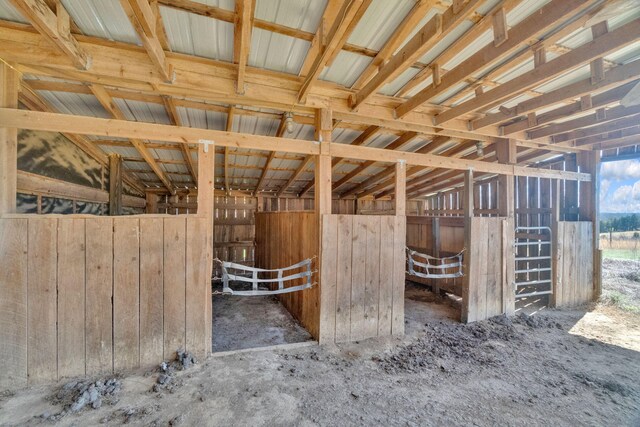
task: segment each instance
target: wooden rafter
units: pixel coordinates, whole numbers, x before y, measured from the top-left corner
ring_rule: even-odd
[[[358,23],[372,0],[345,0],[334,19],[326,38],[326,42],[320,47],[318,55],[314,58],[309,70],[297,96],[298,101],[304,101],[313,85],[316,81],[325,67],[330,65],[344,45],[347,39]],[[320,27],[324,24],[321,22]]]
[[[364,86],[385,62],[389,60],[391,57],[407,38],[428,12],[432,8],[438,3],[436,0],[418,0],[407,15],[372,61],[362,73],[352,87],[355,89],[362,89]]]
[[[351,144],[355,146],[363,145],[380,131],[380,126],[370,126],[364,130]],[[311,180],[304,188],[300,193],[298,197],[302,197],[310,191],[313,187],[315,183],[315,180]],[[336,167],[343,159],[339,158],[332,158],[332,169]]]
[[[80,149],[103,166],[107,168],[109,163],[107,155],[102,150],[97,147],[95,143],[84,136],[62,132],[61,134],[69,140]],[[19,94],[20,101],[31,110],[35,111],[50,112],[57,112],[54,107],[50,105],[47,101],[43,99],[29,86],[27,82],[23,81],[21,90]],[[138,178],[129,171],[125,171],[123,178],[127,184],[140,193],[144,193],[144,185]]]
[[[142,140],[134,137],[129,139],[132,144],[158,177],[170,193],[175,193],[175,188],[162,168],[158,164],[153,156]],[[91,85],[91,90],[100,103],[111,116],[120,120],[126,120],[125,116],[106,91],[103,86],[93,84],[95,85]]]
[[[355,177],[359,175],[367,169],[377,163],[374,161],[366,161],[359,166],[355,168],[344,177],[340,180],[333,184],[333,190],[337,189]],[[390,150],[396,150],[400,148],[418,136],[417,132],[406,132],[397,138],[385,147],[385,149]]]
[[[171,122],[173,124],[177,126],[183,126],[182,122],[178,113],[177,108],[172,97],[167,96],[163,96],[164,105]],[[186,144],[181,144],[180,147],[186,166],[191,177],[194,183],[197,183],[197,173],[193,159],[191,154],[190,147]]]
[[[59,1],[55,3],[55,12],[50,8],[44,0],[11,0],[13,5],[19,10],[24,17],[28,19],[35,28],[71,60],[75,67],[85,70],[91,67],[92,60],[91,55],[85,52],[71,33],[71,22],[69,14]]]
[[[467,0],[463,6],[457,10],[456,4],[452,5],[442,14],[437,14],[431,19],[405,44],[403,48],[394,55],[369,81],[364,87],[351,97],[351,106],[353,110],[357,108],[386,83],[397,77],[419,58],[423,55],[440,40],[448,35],[455,27],[472,14],[479,1],[475,0]]]
[[[161,79],[166,82],[173,82],[175,79],[175,74],[172,66],[167,60],[165,52],[159,38],[156,26],[157,22],[157,18],[148,0],[119,0],[126,14],[139,37],[149,57]]]
[[[234,27],[234,62],[237,66],[236,93],[241,94],[245,94],[245,87],[246,69],[251,45],[252,23],[255,7],[255,0],[235,0],[235,11],[236,13]]]
[[[400,118],[404,117],[416,108],[433,98],[446,91],[489,64],[499,61],[506,58],[519,48],[526,41],[537,38],[556,25],[558,20],[574,13],[577,8],[583,7],[586,2],[582,0],[555,0],[541,8],[540,13],[533,14],[512,28],[512,36],[498,47],[491,42],[451,70],[445,73],[442,77],[439,85],[427,87],[396,108],[396,116]]]
[[[611,32],[605,34],[589,43],[584,44],[569,52],[539,66],[534,71],[515,78],[495,88],[440,114],[436,115],[435,123],[439,125],[465,114],[476,110],[489,104],[503,101],[517,96],[523,91],[549,80],[573,69],[589,63],[593,59],[610,53],[636,41],[640,36],[640,18],[626,24]]]

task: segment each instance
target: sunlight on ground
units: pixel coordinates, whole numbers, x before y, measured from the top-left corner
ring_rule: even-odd
[[[588,312],[572,327],[569,333],[613,345],[640,352],[640,316],[624,312],[615,308],[599,306],[594,311]]]

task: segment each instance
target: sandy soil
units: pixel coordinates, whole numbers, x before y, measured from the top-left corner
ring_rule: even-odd
[[[406,336],[370,340],[346,345],[252,352],[211,358],[184,371],[177,371],[169,385],[153,389],[161,372],[141,372],[123,377],[118,399],[95,410],[89,409],[62,417],[55,425],[116,425],[126,422],[133,425],[547,425],[601,425],[640,426],[640,316],[607,305],[569,311],[545,310],[530,317],[523,315],[509,319],[502,317],[469,325],[455,323],[460,313],[453,303],[415,286],[408,286],[406,305]],[[63,383],[29,388],[1,398],[0,405],[0,425],[46,425],[52,422],[38,417],[57,413],[63,408],[50,402]]]

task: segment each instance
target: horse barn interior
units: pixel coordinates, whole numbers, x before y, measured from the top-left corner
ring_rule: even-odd
[[[272,313],[289,315],[305,339],[328,345],[405,333],[405,284],[409,281],[451,296],[459,306],[460,322],[472,322],[534,306],[571,307],[597,299],[601,289],[601,253],[598,247],[598,174],[601,161],[640,155],[640,4],[633,0],[7,0],[0,2],[0,232],[0,387],[12,389],[39,382],[154,366],[184,348],[202,359],[213,352],[217,335],[233,349],[242,320],[253,313],[267,326]],[[216,321],[216,304],[230,316]]]

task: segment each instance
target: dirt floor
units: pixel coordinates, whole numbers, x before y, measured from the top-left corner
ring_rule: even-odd
[[[311,336],[291,315],[278,300],[276,296],[257,296],[245,297],[229,295],[213,295],[213,330],[219,332],[213,335],[212,351],[217,352],[301,342],[312,340]]]
[[[176,369],[139,373],[120,378],[117,389],[108,395],[99,409],[84,408],[80,413],[68,413],[55,422],[50,420],[65,407],[64,383],[33,387],[11,394],[4,394],[0,401],[0,425],[84,425],[129,423],[133,425],[374,425],[601,425],[640,426],[640,316],[610,303],[575,310],[540,310],[531,317],[524,314],[509,319],[501,317],[468,325],[456,323],[460,311],[451,299],[438,297],[420,287],[408,285],[406,303],[406,336],[370,340],[346,345],[252,352],[211,358],[185,370]]]

